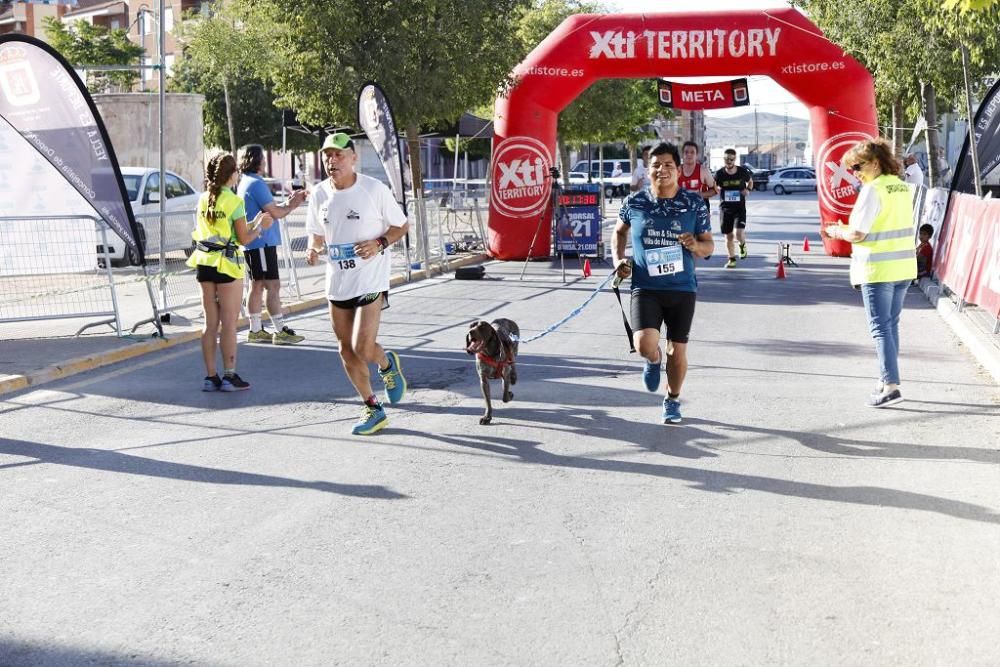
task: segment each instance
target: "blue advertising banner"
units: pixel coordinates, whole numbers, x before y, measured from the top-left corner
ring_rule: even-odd
[[[596,256],[598,252],[598,244],[601,238],[600,184],[583,184],[563,189],[559,196],[559,206],[556,213],[556,252],[566,255]]]
[[[137,242],[137,228],[117,161],[105,127],[88,92],[70,65],[49,45],[25,35],[13,34],[0,37],[0,120],[10,126],[4,141],[5,162],[14,169],[39,156],[53,168],[38,169],[35,178],[26,181],[22,192],[9,193],[15,198],[8,206],[31,200],[32,194],[40,190],[77,192],[75,200],[86,206],[87,214],[99,217],[132,248],[144,264],[143,249]],[[40,217],[76,214],[77,210],[66,210],[66,197],[48,197],[29,213]],[[27,211],[14,209],[14,213],[25,215]]]

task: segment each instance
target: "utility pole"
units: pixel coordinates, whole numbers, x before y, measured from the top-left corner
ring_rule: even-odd
[[[757,112],[757,108],[755,105],[754,110],[754,124],[755,146],[754,152],[755,154],[755,165],[757,168],[761,168],[760,160],[759,145],[759,133]]]
[[[788,119],[787,104],[785,104],[784,109],[784,164],[788,166],[788,144],[789,140],[788,131]]]

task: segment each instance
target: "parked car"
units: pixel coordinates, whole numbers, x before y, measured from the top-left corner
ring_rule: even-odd
[[[183,249],[189,255],[194,246],[191,234],[194,227],[195,212],[200,195],[189,182],[172,172],[166,170],[165,187],[166,201],[164,211],[176,213],[166,218],[166,233],[162,250],[166,252]],[[122,167],[121,171],[133,212],[137,217],[139,241],[147,248],[147,238],[159,238],[159,217],[145,214],[159,214],[159,169],[148,167]],[[138,255],[111,231],[106,234],[109,242],[108,255],[113,265],[138,265]],[[98,256],[103,259],[103,247],[98,243]],[[158,243],[151,248],[160,248]]]
[[[620,158],[616,159],[607,159],[603,160],[579,161],[574,165],[571,172],[589,173],[593,183],[599,182],[603,173],[605,197],[611,199],[616,193],[622,196],[628,193],[631,182],[631,164],[627,158]],[[619,176],[611,177],[616,164],[621,168],[622,172]]]
[[[817,191],[817,181],[815,172],[808,167],[791,167],[777,170],[769,175],[768,188],[777,195],[788,194],[799,191]]]
[[[771,173],[771,170],[765,169],[751,169],[754,186],[754,189],[758,191],[764,191],[768,190],[769,177]]]
[[[586,172],[572,171],[568,173],[568,179],[570,184],[586,184],[588,181],[588,175]]]

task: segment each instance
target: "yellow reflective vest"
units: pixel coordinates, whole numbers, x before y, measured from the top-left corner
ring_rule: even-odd
[[[895,175],[883,174],[865,186],[873,188],[879,199],[880,210],[864,240],[852,244],[852,260],[850,272],[851,283],[855,285],[910,280],[916,277],[917,272],[913,224],[912,197],[909,187]]]
[[[228,188],[222,188],[215,202],[214,218],[209,218],[207,211],[209,192],[203,193],[198,203],[195,231],[191,233],[197,247],[187,261],[187,265],[193,268],[200,266],[208,266],[213,267],[223,274],[241,280],[245,273],[245,264],[242,250],[236,238],[234,221],[240,218],[245,218],[244,200]]]

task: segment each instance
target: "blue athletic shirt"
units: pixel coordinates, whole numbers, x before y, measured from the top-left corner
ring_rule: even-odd
[[[264,206],[274,201],[273,197],[268,186],[258,174],[247,172],[242,174],[237,190],[237,195],[243,199],[248,224],[252,222]],[[259,237],[244,247],[247,249],[255,249],[267,246],[281,246],[280,224],[276,221],[269,229],[263,231]]]
[[[711,232],[708,209],[700,193],[680,189],[674,198],[655,198],[649,189],[644,189],[629,196],[620,209],[619,218],[624,224],[629,225],[633,251],[632,288],[693,292],[697,290],[694,256],[679,243],[679,236],[683,233],[690,233],[696,237],[700,234]],[[646,249],[680,247],[683,260],[683,271],[671,275],[651,276],[647,266]]]

